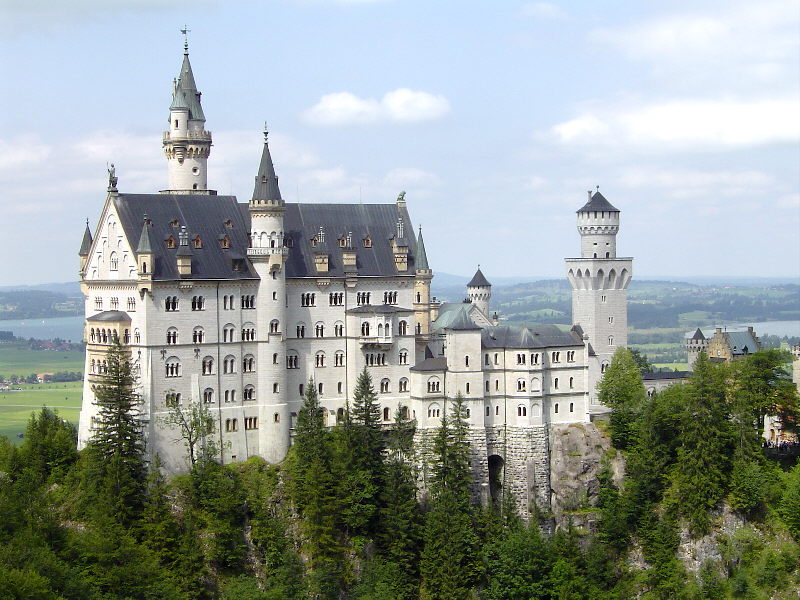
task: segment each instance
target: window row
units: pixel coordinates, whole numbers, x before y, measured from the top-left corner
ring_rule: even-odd
[[[101,328],[90,328],[89,338],[91,343],[102,344],[113,344],[116,339],[118,339],[118,333],[116,330]],[[129,344],[131,340],[129,329],[124,329],[122,337],[119,341],[124,344]],[[134,343],[140,343],[140,336],[139,331],[137,328],[134,332]]]
[[[109,300],[109,310],[120,310],[120,302],[118,297],[111,297]],[[104,302],[102,297],[94,297],[94,306],[96,311],[100,311],[104,310]],[[136,311],[136,297],[128,297],[126,307],[127,311]]]

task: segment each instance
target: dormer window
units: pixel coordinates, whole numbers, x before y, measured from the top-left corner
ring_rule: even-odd
[[[166,245],[168,249],[175,249],[176,247],[176,241],[174,237],[170,235],[170,236],[166,238]]]
[[[199,249],[202,248],[202,240],[200,236],[199,235],[195,237],[193,241],[193,245],[195,249]]]
[[[180,223],[178,219],[173,219],[175,220],[170,221],[170,226],[175,227],[179,227]]]
[[[224,226],[228,229],[232,229],[233,228],[233,224],[231,220],[229,219],[224,222]]]
[[[363,246],[366,248],[371,248],[372,246],[372,240],[370,236],[368,236],[363,239]]]
[[[316,237],[312,237],[310,241],[312,247],[316,247],[318,242],[317,238]]]
[[[285,247],[289,248],[293,247],[293,239],[290,237],[285,237],[284,239],[284,243]]]
[[[341,237],[338,241],[339,243],[339,247],[343,247],[342,248],[346,247],[347,241],[345,237]]]
[[[229,249],[230,247],[230,238],[226,235],[225,235],[220,238],[220,244],[221,248],[225,249]]]

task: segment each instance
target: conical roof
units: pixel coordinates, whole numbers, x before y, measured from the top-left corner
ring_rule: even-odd
[[[142,230],[136,252],[140,254],[144,253],[149,254],[153,254],[156,245],[152,238],[151,228],[147,219],[145,219],[143,225]]]
[[[458,330],[477,330],[481,329],[468,315],[466,310],[462,309],[451,323],[445,329]]]
[[[85,257],[89,255],[93,239],[89,227],[87,219],[86,226],[83,237],[79,252],[79,256]]]
[[[706,339],[705,336],[699,327],[698,327],[693,335],[690,339],[695,340],[702,340]]]
[[[588,202],[576,212],[580,213],[583,212],[603,211],[608,212],[621,212],[616,208],[598,191],[592,194],[591,194]]]
[[[479,267],[471,281],[467,285],[467,287],[490,287],[491,285],[485,277]]]
[[[427,257],[424,243],[422,233],[421,227],[420,227],[417,240],[417,244],[416,267],[417,270],[430,270]]]
[[[268,144],[267,134],[265,131],[265,139],[258,171],[255,181],[255,185],[252,199],[256,201],[273,200],[271,201],[279,200],[282,204],[282,199],[278,183],[278,178],[275,171]]]
[[[171,109],[178,108],[185,108],[189,110],[189,119],[205,121],[200,99],[201,95],[197,89],[190,62],[189,60],[188,49],[185,49],[183,61],[174,91]]]

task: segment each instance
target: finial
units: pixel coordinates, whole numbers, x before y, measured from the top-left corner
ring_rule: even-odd
[[[89,224],[89,220],[87,216],[86,221],[86,225],[88,228]]]
[[[596,191],[599,192],[599,185],[596,185]]]
[[[591,190],[587,190],[587,193],[590,200],[591,200],[592,195],[592,191]]]
[[[188,55],[188,34],[191,30],[185,25],[184,24],[184,28],[180,29],[181,34],[185,35],[184,36],[184,53]]]
[[[265,119],[264,124],[264,129],[263,131],[265,144],[268,140],[268,135],[269,133],[267,121]]]

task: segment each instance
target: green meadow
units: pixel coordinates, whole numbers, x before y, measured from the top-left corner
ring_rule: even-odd
[[[18,391],[6,391],[0,392],[0,433],[16,444],[22,441],[16,435],[24,432],[31,413],[40,409],[44,406],[57,410],[61,417],[77,425],[81,401],[82,382],[70,382],[66,383],[40,384],[27,384],[12,387],[22,389]]]
[[[33,373],[52,373],[60,371],[75,371],[82,372],[84,368],[84,352],[80,350],[68,351],[53,351],[33,350],[20,344],[0,344],[0,374],[7,378],[12,374],[28,376]]]

